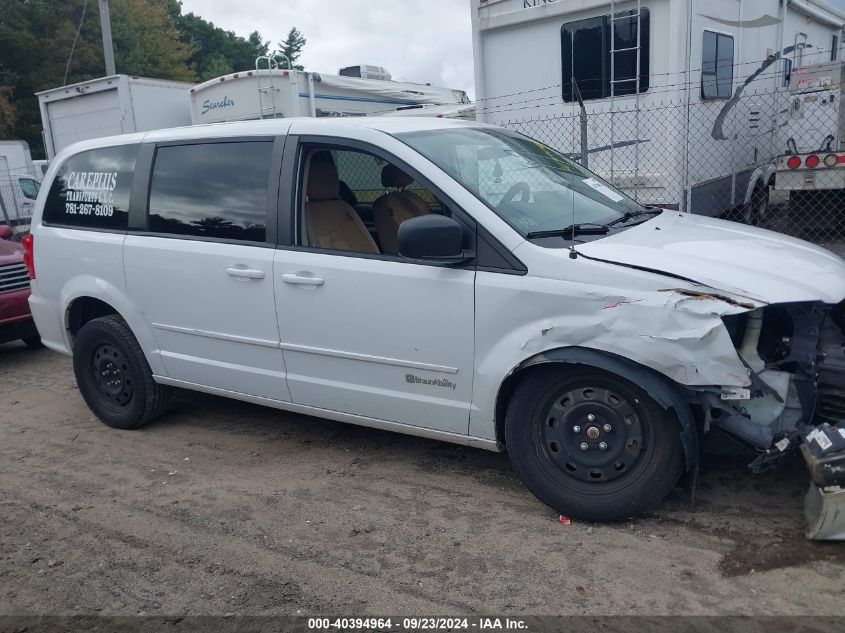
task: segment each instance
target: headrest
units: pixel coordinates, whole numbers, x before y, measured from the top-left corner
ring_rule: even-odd
[[[338,175],[336,167],[330,156],[327,152],[319,152],[312,155],[310,162],[307,190],[307,195],[310,201],[320,201],[336,199],[338,198],[340,188]]]
[[[381,177],[382,185],[385,187],[402,189],[413,182],[413,178],[400,169],[391,164],[386,164],[382,170]]]

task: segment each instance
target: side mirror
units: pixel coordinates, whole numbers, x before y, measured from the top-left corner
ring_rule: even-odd
[[[0,225],[0,239],[7,240],[11,239],[14,235],[14,230],[10,226],[3,224],[5,225]]]
[[[408,219],[401,224],[398,231],[398,253],[404,258],[428,264],[446,266],[462,264],[474,258],[474,253],[463,249],[463,240],[464,236],[462,227],[452,218],[436,214],[430,214]]]

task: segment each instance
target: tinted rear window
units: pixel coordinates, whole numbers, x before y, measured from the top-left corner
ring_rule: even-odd
[[[223,142],[161,147],[157,149],[152,177],[149,206],[149,228],[151,232],[263,242],[265,237],[268,208],[268,186],[273,144],[270,140],[269,141]]]
[[[50,188],[43,212],[43,221],[52,224],[120,230],[126,229],[131,187],[139,145],[123,145],[82,152],[68,159],[60,168]]]

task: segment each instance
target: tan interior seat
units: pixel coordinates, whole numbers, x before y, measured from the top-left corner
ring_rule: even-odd
[[[310,160],[307,189],[307,200],[304,207],[305,228],[310,245],[323,248],[368,253],[379,253],[378,247],[357,212],[347,203],[339,199],[340,185],[336,167],[327,151],[313,154]]]
[[[423,199],[414,192],[403,190],[414,180],[408,174],[391,164],[387,164],[382,170],[381,178],[383,187],[397,190],[388,192],[377,199],[373,205],[373,217],[379,240],[384,254],[398,255],[398,247],[397,238],[399,226],[406,220],[430,213],[430,209]]]

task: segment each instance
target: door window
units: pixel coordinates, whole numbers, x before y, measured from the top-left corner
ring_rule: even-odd
[[[306,246],[337,251],[347,251],[372,255],[397,255],[398,227],[407,219],[431,213],[450,214],[448,210],[430,190],[401,168],[371,153],[351,148],[310,146],[302,151],[302,173],[304,197],[300,204],[299,242]]]
[[[255,242],[265,242],[268,211],[268,187],[273,143],[269,141],[249,141],[245,142],[221,142],[159,147],[156,151],[149,200],[149,232]]]
[[[40,184],[37,180],[30,178],[19,178],[18,182],[23,196],[31,200],[36,200],[40,186]]]
[[[702,62],[701,95],[702,100],[725,99],[730,98],[732,93],[734,56],[734,37],[727,35],[704,30],[702,45]]]

